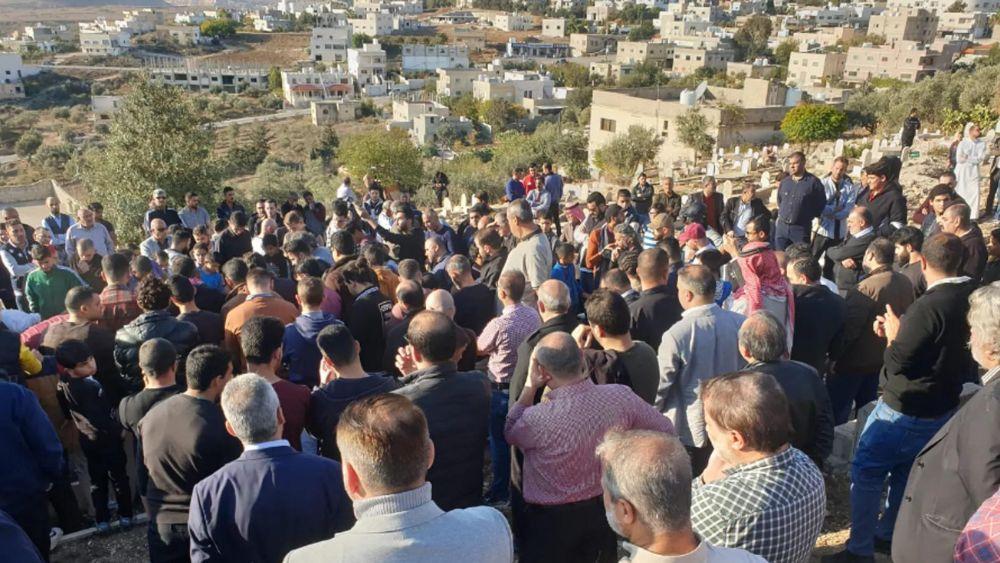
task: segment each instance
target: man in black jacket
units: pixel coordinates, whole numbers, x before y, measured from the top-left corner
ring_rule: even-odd
[[[872,217],[872,224],[877,236],[891,236],[894,231],[906,225],[907,221],[907,202],[898,183],[899,174],[901,163],[898,157],[884,157],[864,169],[868,182],[867,187],[858,193],[856,205],[870,209]]]
[[[746,223],[753,218],[769,212],[766,206],[756,195],[756,185],[748,181],[744,184],[740,195],[729,198],[725,204],[721,219],[723,233],[729,233],[738,238],[745,237]]]
[[[825,376],[828,358],[831,351],[837,348],[842,340],[847,311],[844,298],[831,291],[820,283],[821,271],[819,264],[814,258],[807,256],[791,262],[787,268],[787,277],[792,284],[796,310],[791,359],[805,363],[813,367],[821,376]]]
[[[971,334],[970,345],[973,357],[988,372],[981,378],[984,385],[928,443],[918,455],[909,476],[907,487],[893,534],[893,560],[899,563],[950,560],[960,530],[979,506],[995,492],[1000,484],[1000,465],[997,461],[1000,450],[1000,433],[985,430],[1000,428],[1000,350],[997,345],[1000,340],[1000,287],[985,286],[971,295],[968,318]]]
[[[408,327],[407,336],[412,352],[404,366],[404,386],[394,392],[409,398],[426,414],[431,441],[435,444],[435,461],[427,473],[427,479],[432,485],[433,500],[444,510],[476,506],[482,503],[482,469],[487,438],[491,396],[489,384],[485,375],[480,371],[458,372],[452,359],[455,353],[458,327],[443,313],[424,311],[415,316]]]
[[[856,286],[863,273],[862,262],[868,246],[876,237],[872,224],[872,214],[866,207],[855,207],[847,218],[847,222],[850,235],[840,244],[827,250],[826,258],[834,261],[834,279],[842,295]]]
[[[496,228],[488,227],[477,232],[475,239],[481,261],[479,280],[492,291],[496,291],[499,276],[506,262],[508,250],[504,243],[503,238]]]
[[[833,414],[828,394],[823,382],[816,370],[804,363],[782,359],[787,347],[784,327],[767,311],[758,311],[749,316],[741,327],[739,333],[739,353],[749,363],[743,370],[770,374],[777,380],[788,400],[792,429],[791,444],[810,457],[817,466],[822,468],[825,460],[832,453],[834,433]]]
[[[668,254],[659,247],[643,251],[639,256],[637,271],[642,291],[638,299],[629,305],[631,316],[631,337],[635,340],[643,341],[650,345],[654,350],[658,350],[663,334],[681,318],[682,309],[675,290],[671,292],[668,287],[668,280],[670,273],[670,263]]]
[[[959,237],[963,247],[963,257],[959,272],[978,283],[981,279],[987,260],[987,250],[983,235],[978,225],[971,221],[971,210],[966,204],[953,204],[946,209],[938,221],[941,227],[942,232],[950,233]]]
[[[823,559],[827,561],[870,560],[875,549],[889,550],[898,508],[902,500],[908,473],[915,458],[932,437],[949,419],[958,405],[963,382],[974,376],[975,366],[969,351],[968,297],[976,286],[969,278],[957,276],[962,257],[962,246],[958,237],[943,232],[931,237],[924,246],[921,259],[929,289],[910,306],[902,320],[890,307],[877,319],[875,330],[888,341],[881,375],[884,393],[866,423],[860,438],[852,465],[851,510],[852,524],[851,535],[845,551]],[[879,517],[882,493],[888,479],[889,493],[884,513]]]
[[[684,208],[700,206],[704,211],[704,226],[708,229],[712,229],[717,233],[721,235],[723,231],[722,215],[725,204],[723,195],[717,191],[717,184],[716,179],[712,176],[706,176],[703,181],[703,187],[702,191],[691,194],[688,198]]]

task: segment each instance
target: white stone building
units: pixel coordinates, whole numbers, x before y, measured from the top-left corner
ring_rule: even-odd
[[[363,45],[361,49],[348,48],[348,71],[360,89],[367,85],[380,83],[384,81],[386,66],[386,54],[377,41]]]
[[[125,54],[131,46],[131,39],[129,34],[125,32],[118,32],[81,30],[80,35],[80,41],[81,51],[85,54],[99,56],[117,56]]]
[[[394,19],[392,14],[379,12],[372,12],[361,18],[348,19],[353,34],[362,34],[374,37],[388,35],[392,33],[394,25]]]
[[[16,53],[0,53],[0,99],[7,99],[22,98],[26,95],[22,79],[26,75],[21,55]]]
[[[349,75],[337,69],[320,72],[312,68],[308,68],[298,71],[281,71],[283,97],[287,105],[296,108],[306,108],[312,101],[337,100],[353,94],[354,89]]]
[[[526,31],[534,28],[534,18],[530,14],[512,13],[499,13],[494,16],[493,21],[494,27],[503,31]]]
[[[433,71],[439,68],[465,68],[469,66],[469,49],[465,44],[443,45],[435,45],[413,44],[403,44],[402,53],[402,62],[401,67],[404,72]]]
[[[351,45],[351,28],[345,21],[342,25],[325,27],[314,27],[311,32],[310,43],[310,56],[313,61],[321,61],[325,63],[338,64],[347,61],[347,51]]]

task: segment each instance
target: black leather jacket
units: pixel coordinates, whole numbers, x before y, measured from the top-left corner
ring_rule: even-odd
[[[183,375],[186,356],[200,342],[196,326],[189,322],[177,320],[166,311],[151,311],[142,314],[116,332],[114,357],[123,377],[134,390],[142,388],[142,376],[139,364],[139,348],[146,341],[153,338],[163,338],[169,341],[175,346],[178,356],[177,383],[183,387],[187,385]]]

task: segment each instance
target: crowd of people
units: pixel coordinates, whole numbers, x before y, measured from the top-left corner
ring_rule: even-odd
[[[123,244],[97,202],[66,215],[55,197],[41,226],[26,225],[15,208],[3,208],[0,253],[0,538],[13,561],[47,560],[59,534],[92,525],[102,534],[129,528],[145,512],[150,561],[480,561],[484,562],[693,561],[794,563],[809,560],[828,510],[823,472],[834,448],[834,430],[872,402],[851,465],[851,533],[845,549],[825,561],[873,561],[875,552],[891,553],[895,561],[996,561],[1000,548],[1000,442],[997,438],[1000,386],[1000,229],[985,238],[974,220],[978,199],[956,193],[955,173],[944,174],[911,218],[899,184],[900,159],[883,157],[852,180],[846,159],[836,158],[821,178],[808,171],[803,153],[789,155],[772,212],[748,182],[727,200],[711,176],[683,199],[669,177],[656,189],[643,174],[632,188],[574,199],[551,163],[513,170],[500,202],[478,193],[463,217],[442,217],[434,207],[418,208],[407,191],[390,194],[372,177],[356,188],[346,177],[329,208],[307,193],[255,201],[250,212],[229,187],[213,215],[189,192],[177,210],[162,189],[152,192],[141,244]],[[433,187],[439,200],[448,192],[448,177],[438,174]],[[84,473],[91,486],[89,500],[73,495]],[[964,383],[986,386],[961,406]]]

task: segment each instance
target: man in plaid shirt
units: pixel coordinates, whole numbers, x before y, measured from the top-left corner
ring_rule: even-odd
[[[126,256],[119,254],[112,254],[102,259],[102,265],[103,275],[108,284],[102,291],[100,295],[102,318],[99,322],[100,326],[114,332],[132,321],[142,313],[136,302],[135,294],[128,286],[130,275],[130,261]]]
[[[959,537],[954,552],[954,562],[959,563],[983,563],[1000,561],[1000,490],[990,498],[987,499],[969,521]]]
[[[781,388],[771,375],[753,372],[721,374],[703,384],[702,394],[707,432],[714,449],[706,469],[693,485],[692,520],[694,531],[711,545],[741,548],[762,557],[771,563],[798,563],[808,559],[823,524],[826,501],[824,483],[821,473],[805,454],[789,445],[790,425],[787,401]]]
[[[521,303],[528,283],[523,273],[514,270],[501,273],[498,281],[497,296],[503,305],[502,314],[487,323],[476,343],[480,354],[489,355],[488,373],[492,389],[489,442],[490,446],[493,478],[487,497],[488,503],[507,502],[509,495],[510,465],[510,449],[504,438],[503,431],[508,410],[510,381],[518,360],[517,349],[526,339],[542,325],[538,311]]]

